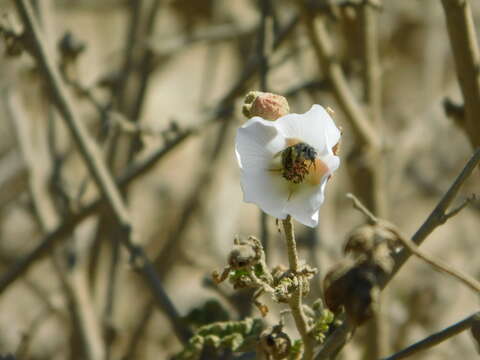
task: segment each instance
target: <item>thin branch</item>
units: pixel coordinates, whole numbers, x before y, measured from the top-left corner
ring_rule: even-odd
[[[15,3],[31,40],[33,54],[36,59],[42,74],[44,75],[52,93],[53,98],[59,111],[66,123],[91,173],[102,193],[108,200],[121,227],[130,231],[129,215],[118,190],[105,165],[102,160],[102,157],[97,147],[88,135],[83,122],[77,116],[73,110],[73,106],[70,99],[67,95],[64,85],[51,57],[50,57],[44,44],[43,37],[29,3],[25,0],[16,0]]]
[[[19,194],[23,193],[27,186],[27,170],[26,168],[20,159],[20,155],[18,151],[13,149],[2,155],[0,159],[0,211],[8,206],[13,201],[17,198]],[[6,101],[6,96],[2,96],[4,104]],[[8,107],[5,103],[5,110],[8,112]]]
[[[204,166],[201,173],[198,177],[197,181],[183,206],[182,212],[178,218],[180,219],[173,230],[171,230],[166,242],[160,252],[155,256],[154,261],[162,279],[166,277],[171,269],[177,257],[178,252],[182,249],[186,237],[185,235],[192,221],[200,208],[205,194],[211,186],[214,179],[216,171],[219,167],[220,156],[223,152],[222,150],[227,144],[227,133],[233,122],[225,120],[222,125],[218,130],[213,151]]]
[[[474,147],[480,146],[480,53],[470,2],[465,0],[442,0],[442,4],[444,9],[451,46],[460,87],[464,98],[466,117],[466,133],[470,141]]]
[[[448,190],[440,200],[437,205],[416,233],[412,237],[412,243],[419,245],[439,226],[446,221],[443,221],[445,213],[459,191],[464,182],[466,181],[480,162],[480,147],[474,153]],[[348,330],[351,326],[350,322],[346,321],[329,336],[334,338],[336,341],[328,341],[328,339],[315,358],[317,360],[325,359],[332,354],[337,353],[345,344],[350,333]],[[397,253],[393,256],[395,263],[392,273],[387,277],[380,279],[380,287],[385,288],[395,275],[412,254],[408,249],[404,249]]]
[[[135,328],[128,344],[127,349],[124,356],[123,355],[123,360],[128,360],[136,358],[136,353],[138,346],[146,332],[154,309],[154,303],[150,301],[149,303],[144,306],[143,311]]]
[[[354,208],[358,210],[363,213],[366,217],[368,221],[368,223],[372,225],[377,223],[378,219],[370,210],[365,207],[355,195],[351,193],[347,193],[346,196],[348,198],[352,201]]]
[[[259,3],[261,15],[261,21],[259,30],[258,41],[257,55],[260,60],[260,90],[264,92],[268,92],[268,90],[269,55],[271,54],[272,50],[273,31],[272,4],[270,0],[259,0]],[[261,241],[267,257],[269,247],[268,215],[262,211],[260,211],[260,217]]]
[[[364,94],[365,101],[368,105],[370,111],[371,121],[376,125],[380,124],[382,116],[382,100],[381,71],[379,52],[378,21],[378,9],[367,0],[361,5],[361,11],[363,38],[363,42],[364,84],[365,89]]]
[[[433,334],[422,340],[390,356],[383,359],[384,360],[396,360],[403,359],[433,347],[442,342],[466,330],[470,329],[473,323],[480,320],[480,312],[478,312],[456,323],[445,329]]]
[[[37,246],[29,253],[20,259],[8,269],[8,270],[0,279],[0,294],[8,288],[17,278],[21,276],[36,262],[40,260],[64,237],[70,234],[75,227],[82,221],[96,212],[104,205],[105,199],[100,196],[86,204],[78,213],[73,214],[64,220],[54,229],[44,236]],[[194,133],[192,128],[178,135],[173,141],[153,152],[143,160],[131,165],[117,181],[118,187],[123,188],[131,184],[132,182],[148,172],[155,164],[179,145],[191,135]]]
[[[420,245],[435,229],[446,221],[445,214],[448,208],[457,195],[461,187],[477,167],[480,162],[480,148],[478,148],[471,157],[461,172],[444,195],[426,220],[412,237],[411,239],[416,245]],[[408,259],[410,255],[409,251],[402,251],[395,255],[395,266],[390,277],[386,279],[382,285],[384,288]]]
[[[450,218],[456,215],[466,207],[474,201],[476,200],[476,195],[474,194],[462,201],[462,203],[455,208],[445,213],[443,220],[446,221]]]
[[[139,90],[138,91],[132,108],[129,114],[129,118],[136,122],[141,116],[141,112],[148,88],[151,72],[153,68],[155,57],[153,50],[147,46],[139,63],[138,69],[141,69]],[[156,19],[162,2],[161,0],[154,0],[148,12],[148,16],[146,22],[146,29],[144,37],[148,39],[152,37],[154,32]]]
[[[137,39],[141,24],[140,18],[143,0],[129,0],[130,12],[130,16],[129,21],[130,21],[125,38],[125,53],[122,66],[120,81],[116,88],[115,94],[113,94],[119,107],[123,106],[126,102],[125,99],[128,80],[132,69],[133,71],[135,47],[138,43]]]
[[[50,88],[58,109],[70,131],[90,172],[113,212],[114,216],[123,235],[120,239],[136,263],[140,272],[150,287],[155,298],[168,317],[172,326],[180,340],[186,342],[190,336],[190,332],[183,325],[175,308],[166,294],[152,265],[141,247],[132,242],[132,226],[128,211],[117,187],[102,158],[96,145],[89,136],[83,124],[74,112],[71,102],[67,95],[59,74],[45,48],[41,33],[29,3],[25,0],[16,0],[15,3],[24,24],[32,42],[34,56]]]
[[[324,18],[315,18],[308,10],[306,4],[303,9],[303,13],[308,34],[310,40],[314,51],[319,61],[320,68],[324,71],[326,76],[330,81],[336,98],[361,143],[366,144],[374,148],[380,148],[380,139],[375,129],[369,121],[367,116],[356,99],[348,84],[344,73],[339,62],[335,60],[332,43],[327,30]]]
[[[316,355],[314,360],[334,359],[335,356],[342,348],[352,337],[355,331],[355,326],[348,321],[344,321],[341,326],[335,329],[335,331],[329,336],[327,338],[325,342]]]
[[[420,250],[417,245],[410,240],[403,237],[399,235],[399,238],[404,246],[413,254],[433,267],[438,271],[445,273],[455,278],[464,284],[478,294],[480,291],[480,282],[468,275],[462,273],[456,270],[449,265],[437,259],[436,259]]]
[[[361,13],[361,25],[363,34],[364,94],[364,100],[367,106],[371,124],[376,127],[378,136],[381,136],[382,130],[382,97],[381,66],[379,50],[379,44],[380,42],[378,30],[379,22],[379,11],[377,7],[368,0],[364,0],[360,9]],[[370,167],[372,179],[369,191],[371,198],[372,208],[378,216],[386,216],[386,207],[385,174],[384,157],[380,149],[374,149],[378,151],[377,158]],[[381,341],[385,344],[387,341]]]
[[[218,104],[198,127],[191,127],[184,130],[165,145],[154,151],[144,159],[130,165],[118,179],[117,183],[120,188],[128,186],[135,180],[146,174],[150,170],[162,159],[178,146],[193,135],[208,128],[208,126],[222,119],[225,113],[229,111],[236,96],[242,92],[248,82],[258,69],[258,64],[255,60],[247,64],[247,69],[221,100]],[[87,204],[82,210],[66,219],[42,239],[39,244],[31,252],[20,259],[8,269],[7,273],[0,278],[0,294],[8,288],[16,279],[24,274],[34,263],[42,258],[55,246],[57,242],[67,235],[82,221],[97,211],[104,203],[105,199],[100,196]],[[279,33],[274,42],[274,48],[279,46],[292,31],[300,18],[295,14],[291,19]]]
[[[454,269],[449,265],[437,259],[436,259],[420,250],[417,245],[410,240],[406,238],[401,234],[391,225],[391,230],[396,234],[399,241],[413,254],[430,265],[436,270],[447,274],[455,278],[477,293],[480,293],[480,282],[479,282],[473,278]],[[347,197],[351,199],[355,208],[356,208],[366,215],[372,225],[378,223],[378,219],[352,194],[347,194]],[[450,212],[450,216],[443,218],[449,218],[457,214],[469,203],[469,198],[454,210]],[[390,225],[385,222],[386,227]]]
[[[15,94],[11,93],[7,97],[11,100],[7,102],[10,108],[10,112],[20,147],[24,158],[30,173],[29,179],[35,214],[38,219],[42,229],[46,232],[56,225],[59,217],[52,200],[49,196],[45,184],[47,176],[42,173],[43,164],[38,160],[38,152],[32,146],[33,142],[31,137],[32,133],[28,120],[25,115],[21,111],[22,108]],[[72,276],[72,274],[66,274],[53,254],[51,260],[68,299],[71,305],[72,313],[77,329],[78,334],[81,336],[86,358],[90,360],[104,359],[104,346],[99,325],[92,304],[90,295],[85,287],[78,281],[81,275],[77,269],[73,269],[73,274],[80,276]]]

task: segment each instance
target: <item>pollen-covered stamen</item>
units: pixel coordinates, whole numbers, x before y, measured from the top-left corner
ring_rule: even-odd
[[[314,148],[307,144],[302,142],[300,142],[286,148],[286,149],[281,152],[282,172],[282,176],[289,181],[296,184],[302,183],[305,178],[309,173],[312,166],[315,166],[315,160],[317,156],[317,153]]]

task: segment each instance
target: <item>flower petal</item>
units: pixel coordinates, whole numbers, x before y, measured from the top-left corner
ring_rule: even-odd
[[[245,123],[242,127],[238,129],[236,139],[236,155],[240,168],[245,169],[268,169],[270,163],[274,154],[278,153],[284,146],[284,140],[272,121],[267,121],[259,117],[254,117]]]
[[[319,210],[324,201],[324,191],[329,175],[325,175],[322,180],[321,184],[317,186],[301,186],[295,191],[287,202],[284,211],[298,221],[303,224],[310,227],[316,227],[318,224],[319,214]]]
[[[332,148],[340,141],[341,133],[337,126],[335,124],[333,120],[326,110],[321,106],[316,104],[312,106],[312,107],[308,113],[312,113],[317,120],[321,119],[325,128],[325,132],[327,137],[327,145],[330,150]]]
[[[326,164],[329,170],[329,175],[332,175],[334,171],[336,171],[338,168],[340,164],[340,159],[338,156],[331,154],[326,154],[328,155],[321,156],[321,160]]]
[[[276,174],[272,174],[267,171],[259,169],[261,170],[242,171],[241,182],[245,202],[254,203],[262,210],[266,213],[277,218],[284,219],[288,215],[283,210],[287,201],[288,195],[288,185],[285,180]]]
[[[322,106],[318,105],[313,105],[309,111],[303,114],[289,114],[280,118],[276,121],[276,125],[286,138],[294,138],[299,139],[314,147],[320,154],[324,154],[331,152],[331,148],[338,143],[340,136],[340,132],[330,116]]]

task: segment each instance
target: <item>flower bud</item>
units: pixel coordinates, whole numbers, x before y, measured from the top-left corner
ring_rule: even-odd
[[[242,109],[243,114],[248,118],[258,116],[264,119],[273,121],[289,113],[290,109],[287,101],[285,97],[271,93],[268,93],[256,91],[251,91],[246,95]]]

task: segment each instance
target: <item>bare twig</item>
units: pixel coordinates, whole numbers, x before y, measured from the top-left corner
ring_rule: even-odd
[[[10,112],[12,116],[12,122],[15,127],[17,136],[22,153],[30,173],[29,178],[30,187],[34,206],[35,214],[44,232],[46,232],[57,225],[59,217],[52,200],[48,195],[46,184],[47,178],[46,174],[42,174],[43,164],[38,161],[37,152],[32,146],[33,142],[31,138],[32,132],[29,126],[28,120],[24,114],[20,112],[21,107],[16,96],[12,92],[9,96]],[[73,276],[64,273],[54,255],[52,257],[53,265],[59,277],[71,306],[72,312],[79,335],[81,336],[86,358],[90,360],[99,360],[104,358],[104,347],[100,329],[91,301],[88,291],[77,280],[81,279],[79,271],[73,271],[74,274],[79,276]]]
[[[143,336],[144,336],[151,318],[152,313],[154,309],[154,302],[150,302],[145,305],[142,311],[142,315],[140,317],[138,323],[135,328],[128,344],[126,352],[123,358],[125,360],[136,359],[136,353],[138,346],[141,341]]]
[[[457,75],[464,100],[466,117],[465,122],[466,133],[470,141],[474,147],[480,146],[480,54],[471,7],[469,1],[463,0],[442,0],[447,23],[447,27],[455,63]]]
[[[480,293],[480,282],[479,282],[473,278],[454,269],[449,265],[425,253],[418,248],[418,246],[409,239],[405,238],[393,225],[385,222],[383,226],[388,226],[397,236],[397,237],[405,247],[410,252],[433,267],[437,271],[445,273],[455,278],[477,293]],[[352,194],[346,194],[353,201],[354,207],[358,209],[368,217],[370,224],[378,224],[378,219]],[[446,219],[455,215],[469,203],[468,199],[454,210],[445,215]]]
[[[325,19],[321,18],[315,19],[305,6],[304,11],[305,22],[310,40],[321,67],[330,81],[337,100],[346,115],[360,142],[368,145],[374,148],[380,148],[380,141],[379,137],[362,108],[355,98],[347,82],[341,66],[335,59],[332,44],[325,25]]]
[[[354,208],[358,210],[364,214],[366,216],[368,223],[372,225],[377,223],[378,219],[370,210],[365,207],[355,195],[351,193],[347,193],[346,196],[348,198],[352,201]]]
[[[439,226],[446,222],[445,215],[448,208],[463,184],[477,167],[480,162],[480,147],[474,153],[448,190],[441,199],[430,215],[411,239],[414,244],[419,245]],[[316,356],[316,360],[326,359],[329,356],[339,351],[346,343],[348,334],[351,333],[347,331],[351,324],[346,320],[341,326],[334,331],[330,336],[335,338],[335,341],[327,341]],[[404,249],[393,255],[395,263],[392,273],[387,277],[380,279],[380,287],[385,288],[395,275],[412,254],[408,249]]]
[[[445,329],[433,334],[422,340],[390,356],[383,359],[384,360],[397,360],[409,357],[420,352],[428,349],[470,328],[473,323],[480,320],[480,312],[478,312],[456,323]]]
[[[214,170],[217,165],[220,151],[225,144],[226,134],[229,128],[231,121],[226,117],[219,132],[212,157],[209,161],[191,195],[186,203],[176,231],[172,231],[172,234],[167,241],[167,243],[161,251],[156,257],[154,262],[160,270],[161,276],[166,276],[174,258],[172,255],[180,248],[184,237],[184,233],[197,209],[206,186],[208,186],[211,182]],[[242,75],[235,85],[228,91],[214,111],[214,116],[220,118],[224,118],[231,105],[232,101],[243,89],[246,85],[253,77],[259,69],[261,63],[259,59],[255,57],[246,67]],[[296,23],[295,16],[280,33],[273,43],[273,49],[277,48],[290,32]]]
[[[185,129],[172,140],[165,145],[154,151],[144,159],[129,166],[117,180],[117,183],[120,188],[127,186],[132,182],[148,172],[160,160],[193,135],[208,128],[208,125],[212,124],[223,118],[223,115],[228,112],[234,99],[245,87],[247,83],[258,69],[256,60],[248,64],[244,73],[226,94],[218,103],[218,104],[199,126]],[[96,212],[105,201],[104,197],[98,197],[86,205],[81,211],[66,219],[42,239],[39,244],[28,254],[23,257],[10,267],[6,274],[0,278],[0,294],[8,288],[16,279],[24,274],[35,262],[39,260],[53,248],[59,240],[70,233],[75,227],[78,224],[89,216]],[[293,29],[298,22],[299,17],[295,14],[275,39],[274,47],[280,46],[280,44]]]
[[[136,97],[131,110],[129,113],[129,118],[133,121],[138,121],[141,115],[142,108],[146,95],[149,83],[150,76],[153,69],[155,55],[152,49],[147,46],[144,50],[142,57],[139,63],[139,69],[141,70],[139,83],[140,83]],[[150,9],[148,9],[148,16],[146,20],[146,29],[144,37],[147,39],[153,37],[157,15],[162,2],[161,0],[153,1]]]
[[[368,105],[372,123],[378,126],[381,121],[382,115],[382,106],[381,65],[379,55],[378,22],[378,15],[379,11],[368,1],[364,1],[361,7],[361,11],[363,38],[364,85],[365,89],[364,94],[365,101]]]
[[[454,216],[461,211],[467,206],[477,199],[475,194],[473,194],[462,201],[460,205],[459,205],[455,208],[447,212],[446,212],[444,217],[445,221]]]
[[[355,326],[348,321],[344,321],[341,326],[335,329],[335,331],[329,336],[327,338],[325,342],[316,355],[314,360],[334,359],[336,354],[340,351],[347,341],[349,341],[353,335],[355,331]]]
[[[114,216],[123,235],[121,239],[123,245],[129,252],[133,260],[137,261],[138,269],[145,279],[157,301],[168,317],[178,337],[183,341],[188,341],[190,333],[183,325],[175,308],[166,294],[158,278],[152,265],[141,247],[132,242],[132,228],[129,214],[118,188],[103,161],[98,149],[89,136],[83,124],[74,112],[73,107],[65,91],[60,77],[44,46],[41,33],[30,6],[26,0],[17,0],[15,3],[24,24],[32,41],[33,53],[51,89],[52,95],[59,111],[66,123],[94,180],[113,211]]]
[[[179,221],[170,233],[164,246],[161,250],[155,257],[154,261],[162,279],[167,276],[176,258],[179,250],[181,250],[186,237],[185,234],[188,228],[201,206],[205,194],[210,187],[215,177],[215,172],[218,168],[218,166],[223,147],[226,146],[227,133],[233,121],[225,120],[217,134],[214,148],[200,175],[189,196],[183,207],[182,212],[179,217]]]
[[[272,7],[273,5],[270,0],[261,0],[259,3],[261,15],[261,22],[259,31],[258,42],[257,55],[260,60],[260,90],[268,93],[268,84],[269,56],[272,51],[273,30]],[[269,242],[268,219],[268,215],[262,211],[260,211],[260,217],[261,239],[263,247],[267,256],[269,252]]]
[[[131,72],[133,70],[135,46],[138,44],[137,39],[141,23],[141,13],[143,0],[129,0],[130,12],[129,24],[125,38],[125,52],[121,72],[122,76],[120,82],[116,88],[116,92],[114,95],[119,107],[123,106],[126,102],[125,100],[127,83]]]
[[[381,134],[382,120],[382,97],[381,68],[379,49],[378,22],[379,22],[379,11],[371,1],[364,1],[361,7],[361,22],[363,34],[364,91],[364,100],[368,107],[371,123],[376,127],[378,136]],[[370,193],[372,198],[370,202],[375,213],[380,216],[386,216],[386,210],[385,185],[384,173],[385,169],[382,162],[383,158],[381,148],[376,148],[375,151],[379,154],[375,154],[376,161],[372,163],[370,172],[372,177]]]
[[[420,250],[417,245],[410,240],[402,236],[398,236],[404,246],[413,254],[433,267],[438,271],[445,273],[455,278],[477,293],[480,293],[480,284],[477,280],[470,276],[462,273],[456,270],[449,265],[437,259],[436,259]]]
[[[29,327],[27,332],[23,334],[23,335],[16,351],[15,352],[15,357],[19,359],[26,359],[31,357],[31,354],[29,354],[31,345],[35,336],[39,331],[41,327],[51,314],[50,310],[42,310],[42,312],[35,317],[32,321]]]
[[[73,214],[64,220],[57,226],[42,238],[38,245],[29,253],[20,259],[7,270],[9,271],[0,278],[0,293],[6,290],[11,283],[21,276],[37,261],[41,260],[56,244],[61,239],[70,233],[75,227],[79,223],[96,212],[104,203],[105,199],[102,197],[98,197],[86,205],[77,213]],[[124,188],[149,171],[155,164],[179,145],[191,135],[194,133],[192,128],[181,133],[172,141],[137,163],[132,164],[117,181],[119,187]]]
[[[437,227],[445,223],[447,219],[445,215],[448,208],[457,195],[461,187],[471,174],[480,162],[480,147],[474,153],[453,183],[426,220],[412,237],[411,239],[416,245],[420,245]],[[387,284],[406,261],[410,255],[408,251],[400,251],[395,257],[395,266],[392,274],[382,285],[382,287],[386,286]]]
[[[382,143],[378,129],[378,124],[380,120],[380,83],[378,78],[379,68],[375,43],[379,40],[374,36],[376,35],[372,21],[369,21],[368,33],[364,34],[364,43],[369,47],[364,49],[365,57],[365,97],[368,107],[371,111],[367,112],[358,100],[349,84],[342,68],[336,56],[331,38],[327,28],[327,16],[323,14],[318,16],[309,8],[308,2],[302,2],[305,22],[309,39],[323,75],[330,83],[336,99],[352,129],[355,136],[355,145],[347,158],[349,169],[356,180],[353,184],[355,190],[366,204],[375,211],[383,214],[385,206],[385,198],[383,188],[383,170],[381,165],[382,149]],[[370,121],[369,117],[375,111],[376,122]],[[377,11],[369,5],[364,5],[370,9],[364,11]],[[373,15],[368,17],[368,20],[374,20]]]

